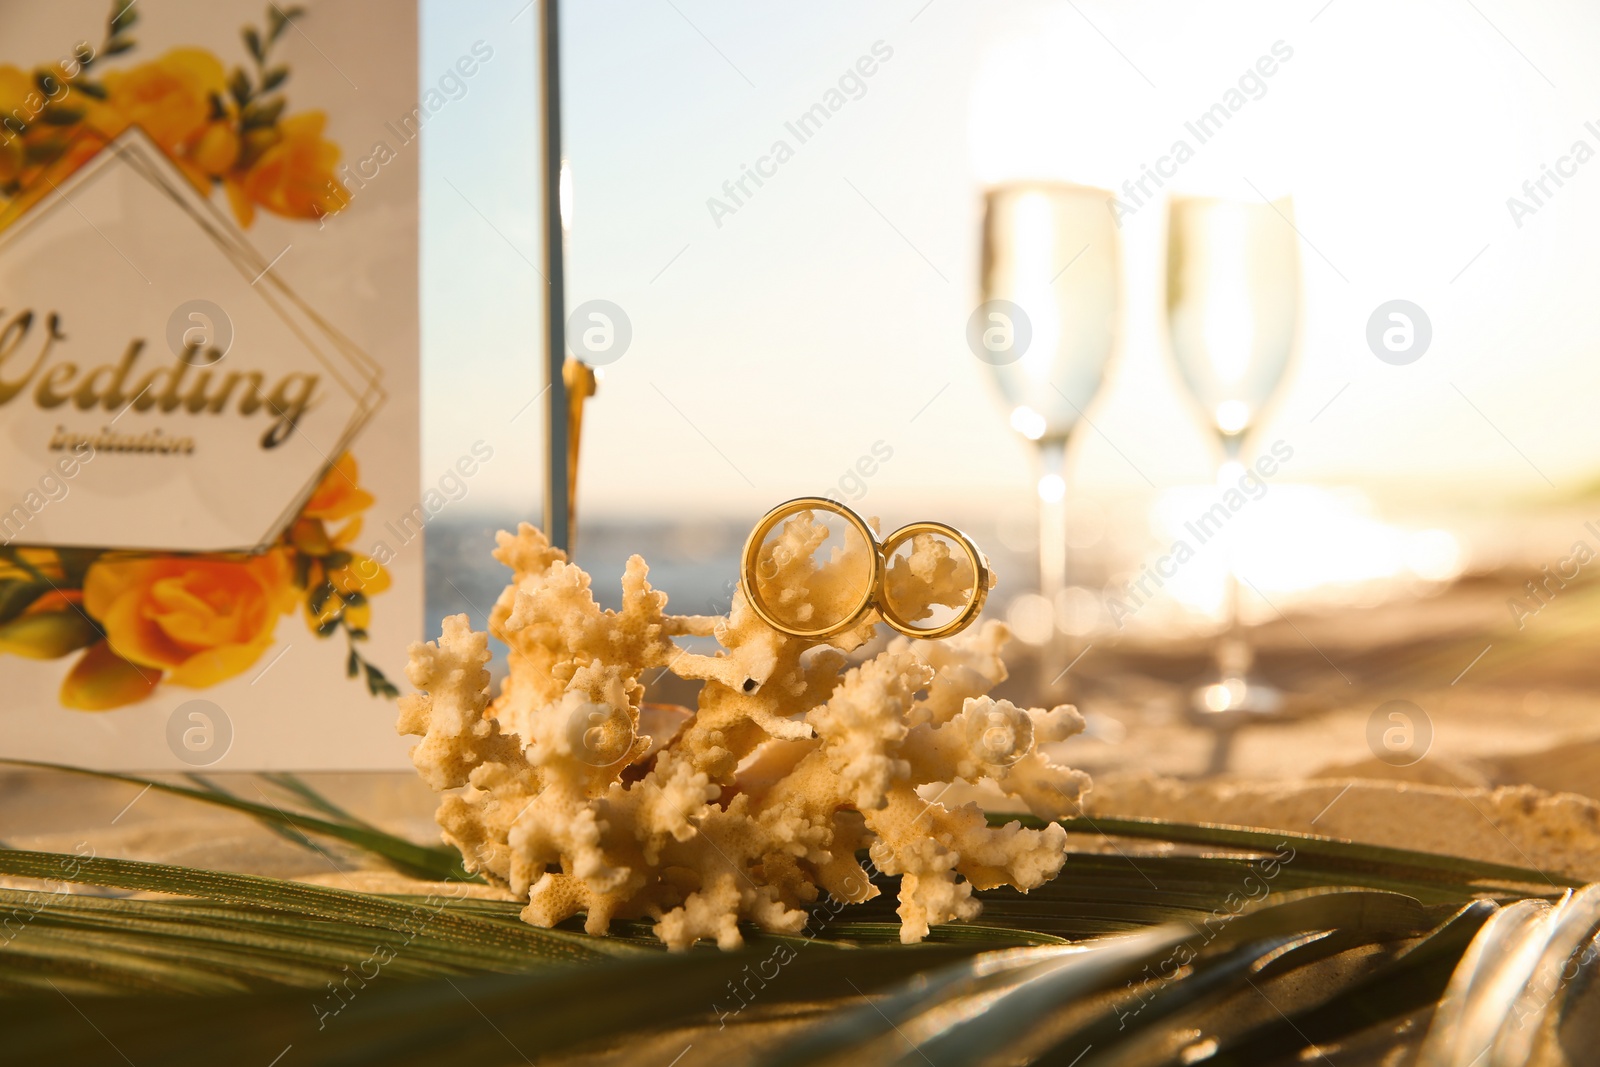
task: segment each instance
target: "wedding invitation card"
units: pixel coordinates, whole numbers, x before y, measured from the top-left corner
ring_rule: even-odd
[[[402,682],[406,646],[422,632],[423,559],[420,540],[391,534],[426,521],[419,495],[417,151],[390,131],[427,116],[418,96],[416,5],[394,0],[319,0],[299,6],[211,0],[81,0],[0,8],[0,686],[0,756],[112,769],[313,769],[405,766],[406,743],[395,735],[392,699]]]

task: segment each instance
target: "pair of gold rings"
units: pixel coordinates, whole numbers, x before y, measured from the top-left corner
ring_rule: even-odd
[[[894,630],[912,638],[933,640],[949,636],[966,628],[982,610],[992,579],[987,559],[968,535],[953,527],[939,522],[916,522],[900,528],[881,541],[870,525],[851,508],[824,497],[801,497],[782,503],[767,513],[753,529],[744,547],[740,579],[747,601],[761,619],[776,630],[794,637],[824,639],[857,627],[873,610]],[[849,593],[833,618],[786,618],[762,595],[792,554],[776,557],[788,551],[776,545],[764,553],[769,535],[784,520],[805,513],[823,512],[841,517],[860,539],[860,544],[834,549],[836,554],[865,548],[856,581],[849,581]],[[896,554],[920,536],[942,540],[959,551],[967,568],[961,582],[972,581],[961,604],[931,603],[925,597],[907,611],[897,604],[886,588]],[[921,580],[921,593],[929,593],[929,575],[914,575],[908,555],[904,566],[895,569],[896,584],[908,589]],[[917,625],[940,605],[954,612],[948,619]],[[805,592],[779,589],[776,594]]]

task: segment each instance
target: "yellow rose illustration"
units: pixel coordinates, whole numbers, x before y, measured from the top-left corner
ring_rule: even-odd
[[[101,640],[90,647],[74,666],[62,685],[60,699],[63,706],[84,711],[103,711],[134,703],[149,696],[161,679],[161,672],[140,667],[121,658],[111,651],[107,641]]]
[[[163,681],[190,687],[208,687],[247,671],[271,644],[278,618],[301,604],[313,631],[322,638],[343,630],[349,643],[345,673],[364,676],[372,696],[395,697],[398,692],[379,668],[359,654],[371,616],[368,597],[388,589],[391,576],[374,560],[351,550],[374,496],[360,487],[357,463],[347,454],[339,457],[273,550],[255,558],[0,548],[0,653],[47,660],[80,654],[60,689],[63,706],[101,711],[143,700]],[[118,0],[99,56],[84,44],[73,59],[26,69],[0,63],[0,231],[11,224],[115,138],[137,125],[206,197],[221,185],[241,226],[250,227],[258,208],[288,218],[319,219],[346,206],[350,196],[334,174],[341,150],[323,136],[328,119],[320,110],[287,114],[289,66],[273,61],[273,49],[304,9],[270,6],[265,29],[246,26],[240,33],[251,62],[228,69],[213,53],[198,47],[175,47],[153,61],[107,70],[101,61],[133,51],[138,10]]]
[[[243,174],[235,173],[226,180],[230,203],[242,228],[252,224],[256,204],[283,217],[314,219],[337,212],[348,200],[348,194],[333,173],[341,155],[338,146],[322,137],[327,118],[321,111],[308,111],[281,120],[277,128],[278,138]]]
[[[338,620],[357,633],[365,632],[370,619],[369,597],[389,589],[390,579],[383,567],[370,557],[349,550],[363,528],[359,513],[372,505],[374,497],[359,485],[359,467],[353,456],[345,452],[323,478],[287,534],[288,542],[305,561],[306,619],[312,631],[323,633]],[[348,519],[336,532],[330,532],[327,523]]]
[[[211,176],[219,171],[208,172],[193,156],[193,150],[203,145],[208,163],[219,158],[214,139],[206,136],[213,124],[213,102],[227,99],[227,77],[219,59],[199,48],[176,48],[154,61],[123,71],[108,72],[103,80],[109,107],[95,110],[91,121],[106,137],[114,137],[129,125],[137,124],[181,168],[200,192],[209,192]],[[232,157],[223,161],[223,168],[232,165]]]
[[[290,563],[279,549],[245,560],[107,555],[90,566],[84,582],[84,606],[106,632],[108,649],[93,648],[63,684],[62,701],[70,707],[90,708],[96,684],[104,684],[103,673],[128,677],[127,663],[158,680],[191,687],[206,687],[247,670],[271,643],[279,616],[293,609],[295,600]]]
[[[4,556],[0,556],[0,582],[29,579],[37,575],[50,584],[64,581],[65,575],[59,554],[55,549],[43,548],[18,548],[8,550]]]
[[[31,78],[26,72],[11,64],[0,64],[0,116],[11,119],[13,124],[27,121],[27,97],[36,92]]]
[[[252,62],[227,69],[219,57],[200,47],[175,47],[155,60],[102,73],[102,60],[130,52],[138,42],[129,34],[140,17],[135,7],[117,6],[101,56],[82,45],[76,60],[42,66],[30,71],[0,63],[0,230],[12,223],[117,136],[135,125],[144,131],[200,193],[209,197],[220,183],[239,225],[249,228],[258,208],[288,218],[317,220],[348,206],[350,195],[334,173],[341,150],[323,137],[327,117],[320,111],[289,113],[284,86],[291,73],[286,65],[273,62],[273,48],[304,9],[269,6],[266,29],[245,26],[241,35]]]
[[[0,624],[0,653],[35,659],[53,659],[65,656],[100,639],[100,631],[82,608],[82,593],[68,578],[58,553],[54,549],[20,548],[7,550],[7,554],[0,557],[0,587],[37,591],[42,584],[48,591],[37,593],[22,611]]]
[[[311,571],[313,595],[306,602],[306,617],[308,625],[314,632],[320,632],[334,620],[342,618],[344,625],[358,633],[365,632],[370,622],[370,596],[384,592],[390,585],[390,578],[386,570],[374,560],[360,553],[340,552],[331,559],[343,561],[336,566],[319,561]]]
[[[0,64],[0,125],[0,168],[0,186],[8,185],[20,177],[26,164],[25,144],[18,131],[27,121],[32,112],[27,103],[28,96],[35,92],[32,81],[25,72],[12,65]]]
[[[41,596],[17,617],[0,626],[0,652],[36,659],[52,659],[64,656],[97,640],[100,635],[98,629],[81,607],[82,593],[77,590],[56,590]]]
[[[372,505],[374,497],[359,486],[359,467],[353,456],[346,452],[336,461],[325,475],[301,512],[302,518],[335,521],[350,517]]]

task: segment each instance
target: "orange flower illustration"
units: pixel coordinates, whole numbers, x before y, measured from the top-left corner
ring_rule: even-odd
[[[301,512],[302,518],[329,521],[345,519],[371,506],[374,497],[359,486],[359,467],[354,457],[347,452],[341,455],[324,476]]]
[[[47,548],[18,548],[7,552],[0,560],[0,582],[34,579],[46,584],[59,584],[64,580],[65,574],[58,551]]]
[[[288,542],[305,562],[305,588],[310,592],[305,604],[307,623],[314,632],[323,633],[340,623],[357,633],[364,633],[370,620],[369,597],[387,590],[391,579],[378,561],[350,549],[363,526],[358,513],[371,505],[373,497],[358,485],[359,469],[353,457],[346,452],[329,469],[288,534]],[[330,532],[326,523],[349,519],[339,530]]]
[[[68,707],[92,708],[107,671],[125,679],[130,674],[118,660],[138,668],[152,679],[190,687],[205,687],[241,673],[255,663],[272,641],[278,617],[294,608],[290,563],[279,549],[245,560],[105,555],[89,567],[84,584],[84,607],[106,632],[105,650],[96,645],[67,678],[60,697]]]
[[[340,157],[339,147],[321,137],[327,118],[321,111],[308,111],[282,120],[277,127],[279,137],[245,173],[231,175],[225,182],[232,208],[242,228],[252,223],[256,204],[276,214],[295,218],[314,219],[337,212],[348,200],[348,194],[333,174]]]
[[[27,73],[11,64],[0,64],[0,116],[11,118],[14,123],[19,121],[25,123],[30,112],[27,98],[36,92],[33,82]]]
[[[200,192],[209,192],[211,178],[231,166],[236,155],[223,159],[207,136],[212,127],[213,101],[225,99],[228,90],[225,70],[218,59],[200,48],[176,48],[154,61],[123,71],[108,72],[104,79],[108,107],[95,109],[90,121],[108,138],[118,135],[130,125],[138,125],[177,164]],[[223,164],[218,170],[209,171],[197,160],[195,149],[205,146],[204,160]]]
[[[144,700],[163,681],[190,687],[207,687],[247,671],[271,644],[279,617],[300,605],[313,632],[324,639],[342,630],[347,638],[346,674],[364,678],[371,695],[390,699],[399,693],[381,670],[358,651],[372,616],[368,598],[389,588],[390,576],[376,560],[352,550],[374,496],[360,487],[358,463],[347,453],[337,459],[273,549],[256,557],[140,554],[81,549],[0,548],[0,654],[54,660],[82,651],[61,686],[62,705],[82,710],[104,710]],[[0,230],[11,224],[118,135],[137,125],[204,196],[222,186],[240,226],[250,227],[258,208],[286,218],[317,219],[346,207],[350,196],[334,174],[341,150],[322,136],[328,119],[320,110],[286,114],[288,67],[274,60],[274,47],[305,10],[268,4],[265,28],[247,26],[240,32],[249,60],[230,69],[201,47],[175,47],[152,61],[105,71],[101,62],[132,51],[140,12],[129,0],[114,0],[102,46],[75,48],[76,59],[25,69],[0,63]]]
[[[268,4],[266,29],[246,26],[241,34],[250,62],[228,70],[217,56],[200,47],[176,47],[154,60],[100,74],[100,61],[126,53],[137,45],[130,33],[141,17],[137,8],[116,0],[99,53],[83,44],[74,61],[41,66],[31,71],[0,64],[0,227],[7,225],[100,151],[110,139],[137,125],[204,196],[220,184],[241,227],[251,227],[258,208],[291,219],[319,219],[348,206],[350,194],[335,175],[341,149],[323,136],[327,120],[323,111],[288,112],[284,87],[291,71],[273,60],[273,48],[304,9]]]
[[[390,579],[386,570],[370,557],[354,552],[337,553],[346,560],[338,565],[330,565],[333,561],[321,562],[313,571],[313,596],[307,601],[306,614],[308,625],[313,631],[320,632],[335,620],[341,620],[349,628],[359,633],[364,633],[370,621],[370,597],[389,589]]]
[[[362,514],[375,500],[359,483],[359,465],[345,453],[328,470],[300,513],[272,550],[255,557],[156,554],[0,547],[0,653],[35,659],[56,659],[82,652],[61,686],[61,704],[79,710],[105,710],[144,700],[163,682],[203,688],[246,672],[272,643],[279,616],[300,608],[311,631],[323,639],[343,630],[349,642],[345,668],[350,678],[363,675],[371,695],[390,699],[398,694],[383,672],[358,652],[371,620],[370,598],[390,588],[391,576],[376,560],[352,549],[362,529]]]
[[[26,73],[14,66],[0,63],[0,123],[5,124],[0,127],[0,185],[8,184],[20,178],[26,164],[26,151],[24,142],[18,131],[20,127],[25,126],[33,110],[28,106],[28,97],[35,92],[32,81]]]
[[[36,659],[51,659],[58,658],[98,640],[99,630],[81,608],[81,592],[47,593],[16,618],[0,626],[0,652]]]
[[[151,694],[161,679],[161,672],[138,666],[116,655],[105,640],[101,640],[90,647],[74,666],[63,683],[59,699],[63,706],[82,711],[104,711],[140,701]]]

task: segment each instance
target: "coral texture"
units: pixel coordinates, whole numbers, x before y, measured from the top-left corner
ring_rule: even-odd
[[[508,675],[497,696],[489,693],[487,634],[470,630],[465,615],[446,619],[439,641],[412,646],[408,675],[419,691],[402,699],[398,730],[423,737],[411,755],[420,775],[442,795],[438,823],[471,868],[528,901],[522,918],[544,927],[583,913],[589,933],[605,933],[613,919],[653,919],[656,936],[676,950],[708,938],[727,950],[741,945],[740,921],[774,932],[798,932],[821,892],[856,903],[878,894],[856,857],[865,848],[878,872],[900,876],[901,941],[918,942],[932,925],[980,915],[971,891],[1008,884],[1026,892],[1056,876],[1066,858],[1062,828],[989,827],[976,805],[947,808],[938,797],[947,782],[990,783],[1033,814],[1050,819],[1076,812],[1088,776],[1050,762],[1040,747],[1079,732],[1084,724],[1073,708],[1023,709],[985,695],[1007,675],[999,653],[1008,631],[993,620],[941,642],[892,640],[882,652],[849,669],[847,655],[873,638],[877,615],[823,642],[787,636],[762,622],[739,590],[727,616],[671,616],[638,555],[626,564],[620,612],[599,609],[586,574],[525,523],[515,536],[501,532],[494,556],[515,574],[490,614],[489,629],[509,647]],[[804,512],[789,520],[764,562],[763,586],[784,590],[797,614],[839,617],[851,583],[833,579],[851,562],[841,550],[817,563],[812,551],[827,533]],[[960,568],[950,566],[942,542],[918,540],[899,574],[901,603],[960,604]],[[643,676],[663,670],[702,683],[696,711],[676,715],[644,703]],[[714,637],[721,648],[710,656],[687,651],[673,637]]]

